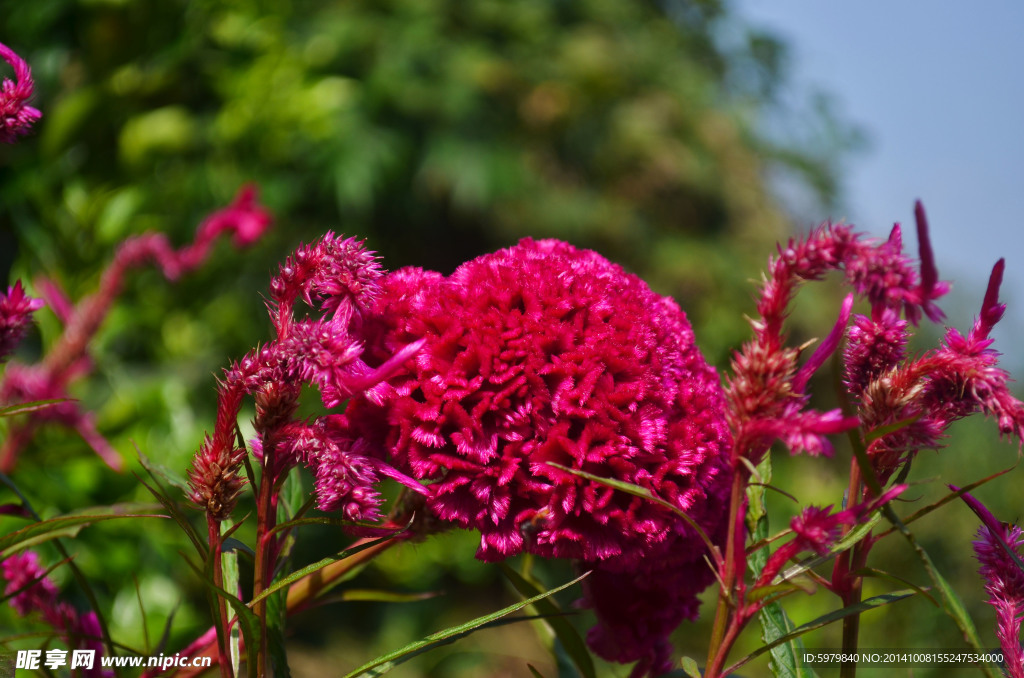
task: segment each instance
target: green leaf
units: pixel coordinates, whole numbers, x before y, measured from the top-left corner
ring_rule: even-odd
[[[864,436],[865,443],[869,444],[891,433],[893,433],[909,426],[917,421],[921,416],[920,412],[912,416],[889,424],[883,425],[866,432]]]
[[[368,601],[392,603],[404,603],[421,601],[436,597],[441,594],[434,592],[407,593],[373,589],[347,589],[335,598],[340,601]]]
[[[923,565],[926,571],[940,593],[943,601],[943,610],[954,622],[971,645],[980,653],[984,653],[985,649],[982,645],[974,624],[962,601],[935,565],[927,552],[917,541],[916,537],[910,532],[891,506],[887,504],[881,508],[885,516],[909,543]],[[998,674],[993,671],[992,666],[982,665],[982,669],[989,678],[997,678]]]
[[[290,678],[285,641],[286,603],[287,591],[278,591],[277,593],[268,597],[266,609],[267,636],[269,660],[272,668],[272,675],[276,678]]]
[[[947,493],[943,498],[916,511],[909,516],[901,519],[902,524],[906,526],[922,518],[946,504],[957,500],[961,495],[987,483],[1015,469],[1019,463],[992,474],[986,477],[961,487],[959,491]],[[880,539],[885,536],[899,529],[895,525],[876,535],[876,539]]]
[[[247,657],[247,664],[250,678],[256,678],[257,659],[260,647],[260,621],[254,612],[250,609],[236,596],[216,586],[206,577],[199,573],[204,585],[216,595],[226,600],[236,615],[244,640]]]
[[[541,599],[534,606],[538,613],[545,616],[545,620],[556,637],[561,643],[566,653],[580,673],[585,678],[595,678],[595,671],[592,659],[583,640],[577,631],[565,618],[561,609],[551,599]],[[532,582],[521,575],[503,561],[497,565],[520,594],[525,597],[533,597],[542,593],[542,589]]]
[[[324,568],[332,563],[348,557],[366,549],[381,544],[394,538],[401,532],[368,542],[354,548],[344,550],[335,555],[324,558],[312,564],[302,568],[273,583],[247,604],[251,606],[278,591],[301,579],[307,575]]]
[[[234,551],[226,552],[222,550],[222,572],[223,586],[226,591],[234,592],[239,590],[239,566],[238,553]],[[240,625],[231,623],[234,617],[229,616],[229,649],[232,669],[237,672],[241,658],[241,636]],[[229,534],[233,531],[233,521],[229,518],[223,523]]]
[[[726,673],[729,673],[771,649],[807,633],[850,616],[862,614],[869,610],[885,606],[918,594],[913,590],[901,590],[872,597],[821,616],[794,629],[755,651],[727,669]]]
[[[937,607],[941,607],[941,603],[934,598],[930,593],[927,588],[919,586],[912,582],[904,578],[875,568],[866,567],[855,571],[851,574],[866,578],[874,578],[894,583],[914,589],[917,593],[931,602]]]
[[[433,634],[390,653],[381,656],[346,674],[345,678],[354,678],[358,676],[381,676],[396,666],[418,655],[445,644],[453,642],[470,634],[481,627],[516,612],[577,583],[587,576],[588,572],[569,582],[538,595],[511,605],[493,613],[479,617],[468,622]]]
[[[150,476],[155,478],[159,477],[172,486],[177,488],[183,492],[186,496],[192,492],[187,481],[184,477],[168,468],[152,460],[142,452],[140,448],[136,445],[136,450],[140,463]]]
[[[22,403],[18,403],[0,408],[0,417],[8,417],[38,411],[68,400],[67,398],[43,400]]]
[[[813,671],[802,667],[799,658],[806,647],[798,636],[784,642],[779,641],[794,630],[794,625],[779,601],[773,600],[766,603],[759,612],[759,621],[762,631],[762,639],[766,646],[771,646],[770,669],[777,678],[816,678]],[[766,541],[770,528],[765,501],[766,490],[772,478],[771,455],[767,455],[755,470],[763,485],[748,485],[747,492],[749,507],[747,519],[751,537],[755,542]],[[769,551],[767,544],[752,553],[748,559],[749,568],[755,577],[759,577],[767,562]],[[691,660],[692,667],[682,667],[691,676],[700,676],[696,663]]]
[[[155,487],[147,483],[136,474],[136,478],[160,503],[189,539],[201,558],[205,560],[208,549],[205,540],[201,538],[194,528],[182,513],[173,499],[167,495],[154,476],[151,474]]]
[[[156,506],[152,504],[125,503],[102,507],[96,507],[32,524],[0,538],[0,558],[5,558],[18,551],[29,546],[60,537],[75,536],[83,527],[96,522],[126,518],[169,518],[165,515],[136,513],[132,511],[151,509]]]
[[[698,663],[692,658],[687,656],[681,657],[680,664],[682,669],[686,676],[693,678],[703,678]]]
[[[545,678],[535,667],[530,664],[527,664],[528,669],[534,678]]]
[[[391,536],[404,530],[395,531],[395,530],[384,528],[377,524],[343,519],[325,516],[317,516],[319,517],[300,518],[276,525],[273,529],[268,532],[268,535],[272,535],[304,525],[324,525],[348,528],[358,528],[364,531],[375,531],[382,534],[380,536]]]

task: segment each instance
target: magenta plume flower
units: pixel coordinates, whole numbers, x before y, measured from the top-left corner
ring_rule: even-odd
[[[994,267],[978,318],[966,337],[953,328],[948,328],[942,345],[912,360],[896,363],[903,350],[906,329],[891,316],[883,315],[874,320],[858,320],[847,354],[847,382],[859,397],[860,419],[868,430],[894,425],[895,430],[872,441],[867,449],[881,477],[886,478],[904,460],[920,449],[940,445],[948,426],[955,421],[981,411],[997,420],[1001,435],[1024,438],[1024,405],[1011,394],[1008,385],[1009,375],[998,365],[999,353],[991,348],[993,340],[989,335],[1006,308],[997,300],[1005,262],[1001,259]]]
[[[18,615],[24,617],[37,613],[44,622],[56,631],[73,649],[91,649],[102,655],[101,629],[95,612],[81,613],[68,603],[58,599],[58,588],[48,577],[35,552],[27,551],[8,557],[0,563],[3,578],[7,582],[4,592],[4,596],[10,596],[9,603]],[[92,669],[83,669],[82,675],[88,678],[110,678],[114,673],[101,668],[97,661]]]
[[[363,359],[362,317],[377,295],[381,270],[376,257],[361,241],[327,232],[318,242],[298,247],[271,280],[269,310],[277,336],[273,341],[255,349],[227,370],[220,388],[217,419],[213,435],[208,437],[195,455],[190,473],[190,499],[205,510],[213,521],[223,521],[231,512],[244,482],[241,468],[246,453],[235,441],[236,422],[244,396],[252,395],[256,406],[254,426],[259,437],[250,443],[269,478],[276,478],[299,463],[313,471],[318,509],[339,512],[352,521],[379,520],[382,499],[376,487],[382,477],[389,477],[424,495],[426,491],[421,484],[369,453],[365,442],[352,438],[345,415],[329,414],[306,422],[294,419],[302,386],[307,383],[318,390],[325,408],[337,407],[356,394],[378,403],[392,391],[386,380],[418,351],[423,342],[411,341],[371,368]],[[301,301],[310,306],[316,317],[295,319],[295,305]]]
[[[28,328],[31,322],[32,313],[44,305],[43,300],[27,297],[19,279],[13,286],[8,287],[7,294],[0,294],[0,362],[6,360],[20,342]]]
[[[401,471],[432,484],[428,508],[441,518],[482,533],[478,557],[492,562],[522,552],[583,561],[594,582],[608,577],[616,586],[590,583],[585,590],[601,621],[589,638],[598,653],[621,662],[642,660],[644,667],[662,667],[668,635],[683,618],[696,616],[696,594],[712,581],[704,544],[686,523],[662,507],[573,474],[565,468],[641,485],[681,509],[714,538],[722,538],[730,477],[728,458],[730,439],[718,377],[697,349],[689,322],[675,303],[652,292],[644,282],[596,254],[559,242],[524,240],[517,246],[467,262],[449,277],[417,269],[403,269],[382,278],[379,300],[365,319],[366,344],[379,350],[378,362],[413,341],[424,340],[423,349],[389,382],[395,392],[381,404],[357,396],[346,411],[354,427]],[[630,624],[647,632],[618,633]]]
[[[1022,619],[1024,615],[1024,570],[1021,565],[1024,554],[1024,534],[1019,526],[1000,523],[983,504],[966,492],[960,496],[982,521],[973,545],[976,556],[980,564],[979,572],[985,581],[990,604],[997,610],[997,636],[1004,653],[1004,663],[1009,678],[1024,678],[1024,655],[1019,638]],[[950,485],[950,490],[959,491],[957,487]]]
[[[131,270],[153,263],[169,281],[197,268],[206,260],[216,239],[223,234],[230,234],[235,245],[247,246],[260,236],[270,224],[270,213],[256,202],[256,189],[252,186],[244,186],[229,206],[213,213],[200,223],[193,242],[175,250],[164,234],[150,232],[131,237],[122,242],[100,279],[99,288],[73,305],[55,281],[43,280],[38,287],[66,328],[41,363],[32,366],[11,364],[0,383],[0,403],[6,404],[42,400],[63,400],[55,405],[32,413],[25,422],[13,426],[0,451],[0,469],[7,472],[12,469],[22,448],[29,443],[40,424],[50,421],[74,428],[110,467],[119,470],[123,464],[120,456],[97,430],[92,413],[85,413],[69,396],[68,386],[91,371],[92,365],[88,353],[89,345],[121,291],[125,276]],[[14,286],[6,298],[0,297],[0,350],[8,339],[8,327],[23,328],[26,314],[42,305],[40,301],[26,298],[19,286]],[[224,455],[213,454],[208,460],[220,459]],[[12,323],[9,318],[22,319]]]
[[[27,105],[33,94],[34,84],[29,67],[25,61],[4,44],[0,43],[0,56],[13,68],[16,82],[4,77],[0,86],[0,143],[14,143],[18,136],[27,134],[31,125],[41,117],[40,111]]]

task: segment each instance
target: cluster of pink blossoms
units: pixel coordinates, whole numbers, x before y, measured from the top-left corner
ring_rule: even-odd
[[[59,600],[57,587],[47,576],[36,553],[28,551],[8,557],[0,565],[3,578],[7,583],[3,594],[10,597],[10,604],[19,615],[26,616],[37,614],[73,648],[94,650],[100,657],[104,652],[99,621],[94,611],[82,614],[69,604]],[[84,669],[82,675],[86,678],[107,678],[113,675],[112,671],[100,669],[100,662],[96,660],[92,669]]]
[[[588,638],[599,655],[622,662],[642,660],[637,672],[668,670],[668,634],[684,619],[696,616],[696,594],[713,581],[702,540],[684,521],[659,505],[573,474],[562,467],[639,485],[686,512],[709,536],[722,540],[731,473],[728,464],[730,439],[718,377],[698,351],[688,319],[673,301],[652,292],[645,283],[593,252],[578,250],[562,242],[524,240],[517,246],[467,262],[449,277],[417,269],[403,269],[383,278],[379,298],[363,322],[369,354],[379,360],[416,340],[424,345],[406,367],[388,381],[394,393],[382,400],[357,395],[346,413],[359,436],[402,471],[430,484],[429,509],[440,518],[481,532],[479,558],[494,561],[524,552],[579,561],[592,572],[584,588],[600,622]]]
[[[34,85],[29,66],[12,50],[0,42],[0,55],[14,70],[16,82],[4,77],[0,86],[0,143],[14,143],[18,136],[27,134],[31,125],[41,117],[40,111],[28,105],[28,101],[32,98]]]
[[[16,281],[14,285],[9,287],[6,295],[0,294],[0,362],[6,360],[23,338],[31,322],[33,312],[43,307],[43,301],[26,295],[20,281]]]
[[[358,339],[363,310],[375,300],[382,272],[374,257],[360,242],[327,233],[317,244],[301,247],[281,267],[271,284],[270,314],[277,334],[276,339],[258,348],[225,371],[214,432],[196,453],[190,473],[191,499],[218,521],[228,517],[244,484],[240,469],[245,452],[236,439],[236,423],[244,395],[252,395],[256,406],[254,453],[263,460],[269,478],[277,478],[297,464],[307,465],[315,475],[319,509],[327,511],[341,510],[351,521],[379,519],[380,496],[374,486],[386,475],[422,493],[421,485],[369,453],[349,434],[346,415],[332,414],[306,422],[294,419],[302,384],[312,384],[320,391],[325,407],[336,407],[358,392],[378,400],[390,391],[384,381],[419,348],[421,341],[400,348],[382,364],[372,369],[362,358],[363,343]],[[319,313],[313,318],[295,319],[295,304],[301,300]]]

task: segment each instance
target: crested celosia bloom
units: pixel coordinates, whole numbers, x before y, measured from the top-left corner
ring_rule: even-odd
[[[40,364],[28,366],[14,363],[8,368],[0,385],[0,404],[48,400],[62,401],[31,413],[25,422],[12,427],[0,454],[0,468],[7,472],[13,467],[20,449],[29,442],[38,426],[46,421],[57,422],[75,429],[106,463],[114,469],[121,469],[122,459],[97,430],[91,413],[84,412],[70,396],[68,385],[91,371],[88,346],[120,292],[124,277],[129,270],[151,263],[156,265],[167,279],[174,280],[201,265],[208,256],[214,241],[222,234],[230,234],[235,245],[240,247],[249,245],[265,231],[271,220],[270,214],[256,202],[256,188],[247,186],[242,188],[231,204],[207,217],[198,227],[193,242],[179,249],[173,247],[165,235],[158,233],[147,233],[129,238],[119,246],[111,263],[101,277],[98,290],[75,303],[70,301],[55,282],[41,279],[38,286],[50,306],[65,325],[64,332]],[[36,299],[26,301],[22,293],[20,307],[23,312],[27,305],[38,308]],[[5,321],[0,316],[0,333]]]
[[[19,279],[14,285],[9,287],[6,295],[0,293],[0,362],[6,360],[20,342],[28,328],[31,322],[32,313],[44,305],[42,299],[35,299],[26,295]]]
[[[27,105],[33,94],[34,85],[29,66],[12,50],[0,42],[0,55],[14,70],[16,81],[4,78],[0,87],[0,143],[14,143],[18,136],[27,134],[31,125],[41,117],[40,111]]]
[[[1019,526],[1000,523],[986,507],[968,493],[964,493],[961,497],[983,522],[978,531],[978,539],[972,543],[980,566],[979,572],[985,581],[990,604],[997,610],[997,636],[1004,653],[1004,665],[1010,678],[1024,678],[1024,656],[1019,637],[1024,608],[1024,571],[1020,566],[1024,553],[1024,533]],[[950,490],[959,491],[957,487],[950,485]]]
[[[640,485],[683,510],[713,538],[722,538],[730,477],[728,455],[730,439],[718,377],[698,351],[687,318],[672,300],[655,294],[642,281],[593,252],[578,250],[562,242],[524,240],[517,246],[467,262],[448,277],[412,268],[383,277],[378,301],[363,319],[368,351],[378,361],[413,341],[425,342],[412,361],[389,381],[394,392],[379,404],[364,396],[353,399],[346,413],[358,433],[403,472],[431,484],[428,508],[441,518],[482,533],[478,557],[494,561],[525,551],[544,556],[577,559],[594,571],[585,590],[600,619],[589,640],[599,654],[621,662],[641,660],[638,673],[665,669],[668,635],[683,618],[696,616],[696,594],[713,580],[703,542],[684,521],[658,505],[573,474],[562,467]]]
[[[95,612],[80,613],[68,603],[58,599],[58,588],[48,577],[35,552],[27,551],[7,557],[0,565],[3,577],[7,582],[4,592],[4,596],[10,596],[9,602],[20,617],[37,614],[71,646],[77,649],[91,649],[102,655],[101,629]],[[98,660],[92,669],[83,669],[82,675],[88,678],[108,678],[113,672],[101,669]]]

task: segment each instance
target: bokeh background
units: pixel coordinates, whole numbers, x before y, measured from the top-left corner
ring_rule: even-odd
[[[136,471],[134,447],[182,474],[215,413],[214,377],[224,365],[270,335],[262,299],[271,271],[291,250],[330,229],[366,238],[388,268],[415,265],[448,273],[463,261],[526,237],[556,237],[599,251],[678,300],[693,322],[701,349],[721,370],[746,336],[756,280],[776,242],[828,218],[847,219],[882,237],[895,220],[911,224],[914,198],[927,202],[939,269],[958,284],[946,307],[951,325],[969,327],[994,258],[1009,257],[1008,298],[1024,298],[1014,264],[1018,242],[1020,136],[1012,123],[1020,94],[1011,35],[1022,22],[1018,8],[918,16],[911,7],[762,2],[594,0],[581,1],[311,0],[40,0],[0,3],[0,39],[32,64],[42,118],[33,137],[0,149],[0,264],[10,281],[44,275],[59,281],[75,299],[92,290],[118,243],[130,234],[156,229],[183,245],[204,215],[229,201],[242,182],[257,181],[277,224],[259,244],[241,254],[222,244],[205,267],[172,285],[152,270],[134,274],[94,345],[95,372],[75,388],[84,405],[98,412],[98,427]],[[516,600],[496,569],[474,561],[474,535],[455,533],[383,556],[347,587],[442,593],[428,600],[404,603],[345,602],[297,617],[289,651],[295,676],[329,675],[443,627]],[[169,647],[177,649],[208,626],[198,581],[180,561],[187,542],[171,524],[138,522],[89,527],[70,545],[108,610],[115,637],[136,646],[155,642],[169,623]],[[11,476],[44,515],[148,497],[131,473],[112,473],[73,433],[44,429]],[[549,676],[558,674],[532,626],[524,624],[482,634],[402,666],[397,676],[522,676],[528,660]],[[992,422],[972,421],[959,426],[946,451],[923,454],[912,474],[919,504],[941,497],[942,481],[964,484],[1016,462],[1016,447],[995,440]],[[996,643],[969,544],[976,523],[964,507],[952,506],[919,524],[920,538],[960,591],[986,639]],[[912,600],[863,621],[865,646],[961,647],[957,629],[925,600]],[[804,503],[841,503],[849,452],[841,447],[833,460],[780,459],[775,482]],[[824,335],[837,315],[839,292],[830,282],[804,291],[792,320],[795,343]],[[889,540],[877,549],[876,566],[922,584],[926,579],[905,544]],[[979,493],[1005,519],[1020,518],[1016,473]],[[307,562],[344,547],[345,535],[311,529],[297,558]],[[60,330],[45,310],[18,359],[37,358]],[[708,629],[698,623],[677,633],[680,650],[703,660]],[[835,607],[824,594],[792,603],[790,615],[800,623]],[[33,630],[5,610],[0,615],[4,636]],[[1011,367],[1020,364],[1014,333],[998,335]],[[552,585],[569,578],[568,567],[537,564]],[[808,637],[811,648],[839,645],[835,629]],[[784,526],[795,505],[775,496],[776,526]],[[935,344],[942,328],[922,328],[919,349]],[[1024,313],[1011,306],[1006,326],[1019,329]],[[83,602],[63,567],[54,573]],[[743,675],[766,675],[762,661],[744,669]],[[625,676],[626,668],[603,666],[603,675]],[[758,646],[755,628],[743,646]]]

